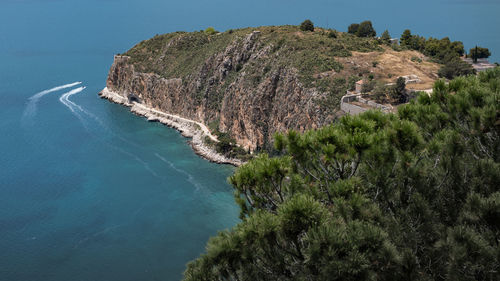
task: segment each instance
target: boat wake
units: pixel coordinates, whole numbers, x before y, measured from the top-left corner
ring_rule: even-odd
[[[86,110],[78,104],[68,99],[73,95],[81,92],[87,87],[79,87],[63,94],[60,96],[59,101],[67,107],[80,121],[86,130],[91,133],[86,121],[81,114],[82,113],[90,117],[96,121],[99,125],[109,133],[128,143],[137,146],[139,146],[121,137],[116,135],[96,116],[92,113]],[[155,177],[159,178],[158,174],[152,169],[149,164],[136,155],[125,150],[108,142],[104,141],[106,145],[132,158],[142,164],[145,169]]]
[[[152,169],[148,163],[136,155],[125,150],[116,146],[107,143],[107,145],[128,156],[134,159],[143,165],[143,167],[155,177],[161,179],[161,177]]]
[[[59,86],[57,86],[37,93],[29,98],[28,99],[28,103],[23,113],[23,118],[34,117],[36,114],[38,101],[44,96],[50,93],[58,91],[64,89],[73,87],[82,83],[83,82],[76,82]]]
[[[76,111],[76,109],[83,110],[80,106],[73,102],[69,100],[69,97],[75,94],[82,92],[86,87],[83,86],[72,90],[68,92],[67,92],[60,96],[59,101],[69,108],[74,115],[81,121],[85,128],[87,128],[87,127],[84,120],[80,114]]]
[[[156,158],[157,157],[162,161],[168,164],[171,168],[177,172],[186,176],[187,176],[187,181],[194,185],[196,187],[196,191],[198,191],[204,187],[200,184],[200,183],[196,181],[192,175],[185,171],[176,167],[173,163],[169,161],[157,153],[155,153]]]
[[[75,110],[77,110],[82,113],[86,115],[95,121],[105,132],[110,134],[115,137],[128,144],[141,149],[141,146],[113,132],[113,130],[108,126],[99,118],[94,114],[75,102],[69,100],[69,97],[82,91],[78,91],[74,92],[70,91],[70,92],[66,93],[61,96],[59,100],[69,108],[83,123],[87,123],[87,122],[82,121],[81,115]],[[89,133],[88,127],[84,124],[84,125]]]

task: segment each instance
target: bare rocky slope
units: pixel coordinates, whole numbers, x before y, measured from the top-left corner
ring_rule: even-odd
[[[352,51],[384,53],[387,48],[383,49],[375,39],[359,38],[349,34],[319,29],[313,32],[302,32],[295,26],[238,29],[216,34],[208,34],[204,32],[179,32],[156,36],[140,43],[123,55],[116,55],[107,80],[107,88],[123,96],[137,101],[149,107],[204,123],[214,131],[226,133],[248,152],[269,147],[274,133],[294,129],[299,131],[320,127],[333,121],[341,114],[338,104],[340,98],[351,84],[365,74],[375,72],[354,67],[359,73],[346,73],[339,57],[352,56]]]

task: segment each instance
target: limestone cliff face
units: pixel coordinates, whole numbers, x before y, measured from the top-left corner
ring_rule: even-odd
[[[255,31],[248,34],[243,38],[229,43],[224,50],[211,56],[189,75],[183,78],[166,79],[157,74],[144,72],[138,69],[128,56],[116,56],[107,80],[107,88],[124,96],[136,95],[141,103],[159,110],[208,124],[215,122],[221,132],[228,132],[243,148],[253,150],[271,144],[274,133],[293,129],[301,131],[327,124],[335,118],[336,112],[322,108],[317,101],[325,95],[314,88],[306,88],[299,82],[298,71],[290,66],[266,66],[264,62],[272,55],[272,45],[263,45],[258,39],[261,32]],[[249,65],[259,70],[259,76],[247,70]],[[176,44],[174,39],[169,45]]]

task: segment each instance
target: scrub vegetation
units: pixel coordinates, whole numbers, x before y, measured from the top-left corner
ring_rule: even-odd
[[[431,37],[427,39],[424,37],[417,35],[412,35],[410,30],[406,29],[400,37],[400,43],[403,48],[414,50],[421,52],[435,61],[443,65],[438,73],[440,77],[451,79],[458,76],[475,74],[475,71],[470,64],[465,62],[460,59],[464,54],[465,52],[463,43],[459,41],[452,41],[447,37],[440,39],[433,38]]]
[[[234,42],[242,42],[246,35],[254,31],[261,31],[258,41],[261,49],[270,48],[271,53],[264,62],[234,66],[234,72],[247,71],[257,84],[262,77],[264,69],[270,70],[287,67],[293,67],[297,69],[302,82],[307,86],[317,86],[324,90],[328,90],[335,87],[334,79],[321,79],[314,75],[332,70],[336,72],[343,70],[343,65],[336,60],[337,57],[350,57],[353,51],[360,52],[385,51],[380,46],[380,42],[373,38],[361,38],[351,34],[339,32],[329,29],[315,28],[306,22],[301,26],[270,26],[254,28],[234,29],[225,32],[215,33],[205,31],[193,32],[178,32],[156,36],[151,39],[141,42],[123,55],[131,56],[131,61],[139,72],[154,73],[166,78],[187,78],[192,74],[200,70],[205,61],[223,51],[229,45]],[[237,75],[229,76],[225,82],[228,86]]]

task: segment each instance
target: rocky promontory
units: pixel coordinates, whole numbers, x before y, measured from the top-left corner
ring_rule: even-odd
[[[107,87],[101,96],[132,106],[132,110],[142,115],[155,118],[137,109],[146,108],[206,125],[212,135],[225,134],[247,152],[270,148],[274,134],[292,129],[299,131],[324,126],[343,114],[339,107],[340,98],[354,82],[369,74],[374,78],[381,78],[385,73],[374,71],[371,64],[348,59],[359,54],[388,52],[375,38],[358,38],[350,34],[320,29],[310,32],[302,32],[295,26],[282,26],[229,30],[223,33],[191,32],[178,32],[157,36],[138,44],[124,54],[116,55],[107,79]],[[206,157],[218,162],[228,163],[232,161],[221,160],[204,152]],[[199,138],[193,137],[193,142],[203,143],[207,134],[203,133]],[[198,149],[209,146],[193,145]]]

